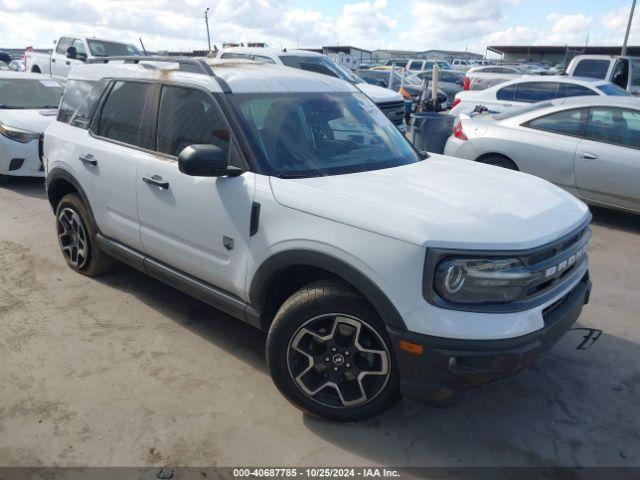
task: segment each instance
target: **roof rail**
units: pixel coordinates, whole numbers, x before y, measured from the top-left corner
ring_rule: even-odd
[[[178,63],[180,71],[191,73],[196,73],[210,76],[216,79],[225,93],[232,93],[230,88],[225,80],[217,76],[209,64],[203,59],[184,57],[154,56],[108,56],[104,57],[95,57],[87,59],[85,63],[90,64],[105,64],[114,61],[121,61],[124,63],[139,64],[140,62],[173,63]]]

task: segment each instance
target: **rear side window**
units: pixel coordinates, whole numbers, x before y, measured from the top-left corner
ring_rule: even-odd
[[[517,87],[518,86],[514,84],[503,88],[497,91],[497,99],[499,100],[510,101],[514,101]]]
[[[221,58],[224,59],[249,59],[249,55],[248,54],[240,53],[228,52],[230,53],[226,53],[222,54]]]
[[[79,128],[88,129],[90,122],[98,103],[104,89],[104,83],[92,81],[74,80],[68,80],[65,92],[58,114],[58,121],[72,125]]]
[[[579,137],[583,136],[589,111],[588,109],[577,109],[558,112],[540,117],[531,121],[526,125],[530,128],[567,135]]]
[[[591,109],[587,131],[587,137],[591,140],[623,146],[631,148],[640,149],[640,113],[636,111],[614,108],[601,107]]]
[[[275,64],[276,62],[271,58],[266,56],[258,55],[253,55],[253,60],[259,62],[270,64]]]
[[[221,148],[225,153],[229,153],[230,132],[224,116],[211,96],[203,91],[183,87],[165,86],[162,90],[158,120],[157,143],[157,150],[163,153],[176,156],[186,147],[193,144],[204,144],[215,145]]]
[[[515,100],[520,102],[531,103],[548,100],[556,98],[558,91],[559,83],[549,82],[529,82],[518,84]]]
[[[630,96],[631,94],[618,86],[611,83],[606,83],[608,84],[601,85],[597,88],[604,93],[609,96]]]
[[[102,108],[97,131],[98,135],[117,141],[137,146],[142,146],[141,134],[141,125],[147,97],[151,86],[145,83],[116,81],[113,86]]]
[[[610,63],[609,60],[583,60],[579,61],[573,74],[573,76],[589,77],[594,78],[601,79],[605,79],[609,68]]]
[[[418,71],[422,70],[422,66],[423,62],[421,61],[411,61],[409,65],[409,69]]]
[[[596,92],[586,87],[579,85],[567,83],[560,84],[558,98],[570,97],[577,96],[582,96],[597,95]]]

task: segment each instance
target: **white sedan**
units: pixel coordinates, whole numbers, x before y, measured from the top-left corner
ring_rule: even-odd
[[[472,117],[462,116],[455,125],[453,134],[447,142],[444,154],[521,171],[541,177],[569,191],[590,204],[640,213],[640,99],[632,97],[604,97],[590,96],[555,100],[531,105],[526,108],[495,115],[483,114]]]
[[[492,112],[498,113],[514,108],[520,108],[532,103],[560,98],[579,96],[629,96],[628,92],[615,85],[605,81],[597,79],[563,76],[551,76],[525,75],[483,90],[469,90],[460,92],[456,95],[450,115],[468,114],[475,110],[477,106],[482,106]]]
[[[63,87],[56,81],[44,75],[9,71],[1,71],[0,76],[0,184],[8,181],[10,176],[25,176],[44,177],[44,172],[40,156],[40,137],[48,125],[55,119],[63,91]]]

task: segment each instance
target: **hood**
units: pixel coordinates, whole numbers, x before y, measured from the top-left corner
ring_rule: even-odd
[[[284,206],[351,226],[419,245],[438,247],[480,249],[525,249],[539,246],[552,241],[576,228],[590,216],[586,205],[565,191],[540,178],[518,172],[441,155],[433,155],[424,161],[400,167],[360,173],[303,179],[287,179],[271,178],[272,191],[277,202]]]
[[[43,133],[47,126],[56,119],[57,114],[57,110],[53,110],[49,109],[45,110],[9,109],[2,109],[0,112],[0,122],[10,126],[38,133]]]
[[[383,87],[378,86],[365,83],[359,83],[354,85],[357,88],[370,98],[374,103],[381,103],[398,101],[402,101],[404,100],[403,96],[399,93]]]

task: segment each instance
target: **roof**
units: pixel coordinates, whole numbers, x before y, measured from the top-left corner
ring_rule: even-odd
[[[333,77],[291,68],[239,59],[224,60],[220,59],[206,59],[216,76],[225,81],[234,93],[260,93],[264,92],[275,93],[300,92],[353,92],[357,91],[351,84]],[[95,63],[76,66],[72,70],[68,78],[91,80],[113,77],[120,78],[171,80],[199,86],[213,92],[221,92],[222,88],[216,78],[205,74],[180,71],[177,62],[167,62],[141,61],[137,64],[115,60],[109,63]]]
[[[600,106],[627,107],[640,110],[640,98],[629,96],[584,96],[580,97],[571,97],[560,99],[555,99],[551,101],[552,105],[557,106]]]
[[[620,55],[622,47],[618,46],[567,46],[521,45],[509,45],[505,46],[489,46],[487,50],[500,54],[563,54],[566,52],[573,54],[591,54],[614,55]],[[635,56],[640,56],[640,46],[628,46],[628,55]]]
[[[297,49],[287,49],[283,50],[274,48],[256,47],[231,47],[220,50],[218,54],[235,52],[238,53],[249,53],[259,55],[269,55],[277,57],[286,56],[297,56],[318,57],[325,56],[321,53],[315,52],[316,51]]]
[[[369,53],[372,51],[361,48],[352,46],[324,46],[323,45],[322,50],[331,50],[340,52],[349,53],[351,49],[352,50],[357,50]]]
[[[605,80],[587,77],[578,77],[563,75],[523,75],[516,78],[500,84],[490,87],[491,88],[501,87],[508,83],[509,84],[525,82],[548,82],[567,83],[588,84],[592,86],[596,86],[610,83]],[[482,90],[478,90],[478,92],[482,92]]]

